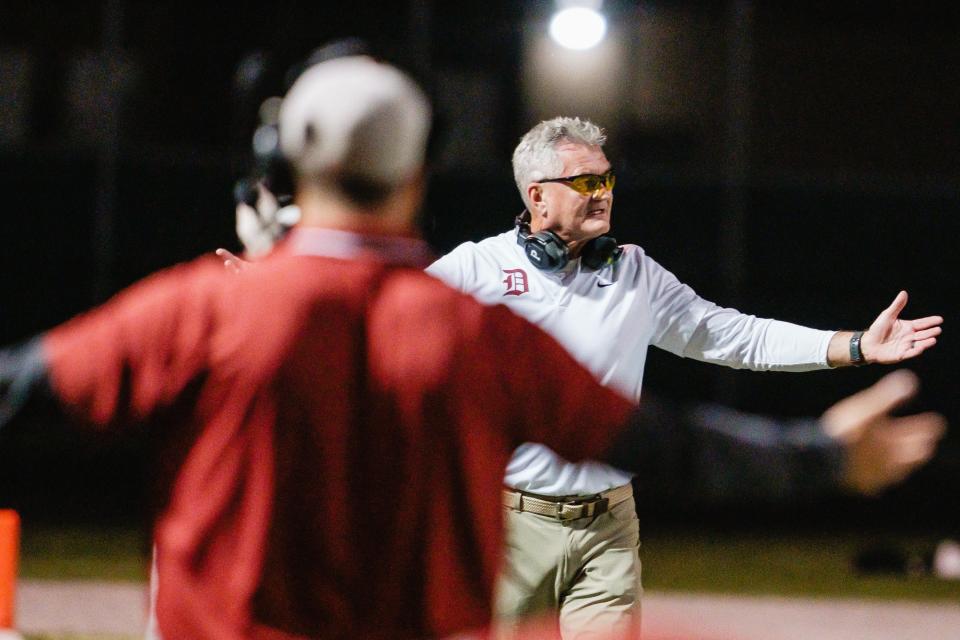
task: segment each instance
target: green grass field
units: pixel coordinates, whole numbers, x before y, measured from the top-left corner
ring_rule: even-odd
[[[31,527],[24,525],[21,544],[20,574],[21,578],[68,580],[144,581],[148,579],[148,561],[143,533],[127,528],[103,528],[81,527],[65,528]]]
[[[946,581],[924,576],[859,576],[852,570],[851,561],[855,554],[868,540],[852,534],[803,535],[782,533],[766,535],[740,533],[715,535],[659,532],[644,534],[641,550],[645,586],[650,590],[845,597],[861,597],[921,600],[960,600],[960,581]],[[141,533],[127,528],[25,528],[22,539],[20,576],[31,579],[145,581],[147,574],[147,546]],[[934,546],[935,538],[899,536],[889,539],[907,549],[920,553]]]
[[[798,535],[781,534],[766,536],[742,533],[728,536],[711,536],[696,534],[655,534],[644,537],[641,549],[644,586],[651,590],[818,597],[839,597],[960,602],[960,581],[946,581],[927,576],[859,575],[852,569],[852,559],[871,539],[850,534]],[[937,539],[919,536],[896,536],[884,540],[919,555],[935,546]]]

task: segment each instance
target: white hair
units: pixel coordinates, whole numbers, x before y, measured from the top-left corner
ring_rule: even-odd
[[[591,146],[603,146],[606,141],[606,135],[604,130],[588,120],[575,117],[556,117],[549,120],[542,121],[525,134],[513,153],[512,162],[515,181],[525,205],[529,208],[527,187],[530,183],[549,178],[561,177],[563,167],[562,162],[556,152],[556,147],[563,142],[569,142]]]

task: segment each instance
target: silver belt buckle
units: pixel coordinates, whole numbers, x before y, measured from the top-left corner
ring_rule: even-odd
[[[578,499],[576,500],[570,500],[556,503],[556,518],[560,521],[572,520],[584,517],[584,509],[587,505],[585,500]],[[563,510],[566,506],[579,507],[580,510],[578,515],[565,518],[563,516]]]

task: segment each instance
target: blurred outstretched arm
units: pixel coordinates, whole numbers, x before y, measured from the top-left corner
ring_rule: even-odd
[[[945,430],[945,418],[934,412],[896,418],[889,413],[915,395],[919,384],[915,375],[906,370],[889,374],[870,387],[831,406],[820,419],[783,420],[739,412],[720,405],[707,404],[682,406],[645,394],[637,417],[604,460],[636,473],[641,493],[711,504],[756,500],[779,502],[814,498],[847,489],[872,496],[907,477],[911,472],[929,460]]]

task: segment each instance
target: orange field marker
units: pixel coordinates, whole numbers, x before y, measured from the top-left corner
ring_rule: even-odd
[[[17,512],[10,509],[0,509],[0,630],[10,630],[14,628],[15,596],[18,567],[20,531],[20,520]]]

